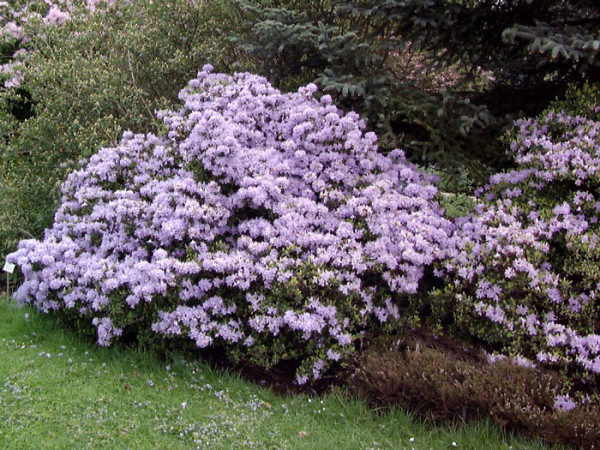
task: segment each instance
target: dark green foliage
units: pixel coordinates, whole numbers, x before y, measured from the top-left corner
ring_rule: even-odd
[[[440,205],[445,211],[446,216],[453,219],[466,216],[473,211],[477,203],[475,198],[464,194],[454,194],[448,193],[440,197]]]
[[[34,106],[32,97],[28,90],[22,88],[18,88],[13,90],[10,95],[7,95],[7,103],[6,112],[12,116],[17,122],[22,122],[32,117],[34,113],[33,112]]]
[[[555,101],[550,105],[550,109],[558,112],[563,111],[572,116],[583,116],[596,121],[600,120],[600,83],[587,83],[580,87],[573,85],[568,88],[565,94],[564,99]]]
[[[0,64],[4,64],[10,61],[18,47],[16,42],[12,41],[2,41],[0,44]]]
[[[600,61],[598,57],[600,46],[600,8],[597,2],[586,0],[577,1],[552,1],[536,2],[546,9],[546,14],[542,15],[540,10],[537,22],[532,20],[531,12],[526,23],[521,20],[504,31],[503,36],[508,42],[524,41],[527,45],[527,49],[531,55],[535,55],[536,66],[546,72],[553,69],[555,77],[568,77],[578,73],[597,79],[600,67]]]
[[[485,166],[498,161],[499,149],[491,144],[501,125],[484,106],[475,104],[458,89],[447,89],[466,77],[466,73],[427,72],[434,61],[424,61],[422,54],[417,52],[424,44],[398,38],[406,25],[402,19],[406,14],[421,14],[427,9],[424,2],[410,2],[412,6],[399,7],[401,2],[256,2],[238,1],[246,23],[244,31],[233,40],[256,58],[261,71],[282,88],[292,89],[311,81],[317,82],[323,92],[334,96],[337,104],[360,113],[378,134],[383,151],[402,146],[412,160],[444,166],[450,174],[458,174],[461,167],[467,167],[472,176],[481,180],[487,175]],[[436,90],[429,88],[433,76],[441,78]]]

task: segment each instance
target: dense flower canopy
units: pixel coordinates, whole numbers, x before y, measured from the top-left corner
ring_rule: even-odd
[[[577,378],[596,378],[600,373],[600,329],[597,322],[600,291],[599,219],[600,215],[600,123],[582,116],[571,116],[563,112],[550,111],[539,118],[517,121],[510,151],[515,158],[516,169],[492,176],[488,185],[480,193],[481,203],[473,215],[459,221],[451,243],[455,248],[445,267],[453,279],[448,289],[456,301],[455,311],[467,319],[469,331],[499,351],[522,355],[540,364],[558,367]]]
[[[42,241],[26,240],[9,259],[20,266],[26,280],[15,295],[21,303],[31,303],[43,311],[77,311],[97,327],[99,344],[105,345],[141,319],[158,335],[190,337],[200,349],[213,346],[239,349],[267,366],[285,357],[303,360],[298,381],[319,377],[328,364],[348,354],[357,335],[373,322],[382,323],[401,318],[396,299],[416,292],[426,267],[444,255],[443,247],[453,229],[433,201],[437,191],[426,176],[407,163],[401,150],[385,156],[377,152],[376,135],[363,132],[364,124],[355,113],[344,114],[332,104],[329,96],[313,99],[316,88],[313,84],[291,94],[281,94],[264,79],[247,73],[233,75],[213,74],[209,65],[179,95],[185,106],[180,111],[159,113],[167,127],[163,136],[125,134],[119,146],[102,149],[63,183],[63,200],[54,222]]]

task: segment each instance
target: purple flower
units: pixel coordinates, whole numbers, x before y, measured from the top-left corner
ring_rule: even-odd
[[[553,406],[555,410],[563,412],[567,412],[573,410],[577,406],[575,402],[567,395],[560,395],[555,398]]]
[[[280,359],[279,341],[287,338],[291,356],[301,362],[300,382],[306,375],[314,378],[351,354],[355,338],[376,322],[402,321],[401,298],[417,293],[427,268],[448,255],[454,225],[444,218],[435,200],[437,192],[427,176],[406,161],[400,149],[383,156],[377,147],[375,134],[364,132],[365,124],[355,113],[344,113],[333,105],[329,96],[314,100],[315,85],[309,85],[295,93],[282,94],[261,77],[246,73],[232,75],[214,74],[208,64],[180,93],[181,110],[159,112],[167,130],[162,136],[126,133],[118,145],[101,149],[83,167],[71,173],[62,185],[63,198],[53,224],[42,241],[24,241],[10,259],[21,267],[25,280],[16,295],[20,302],[32,304],[44,311],[68,309],[89,318],[97,326],[99,343],[106,345],[122,332],[111,324],[137,329],[146,327],[165,339],[188,338],[200,348],[214,347],[270,365]],[[491,300],[500,295],[493,283],[483,293]],[[481,270],[469,270],[470,277]]]

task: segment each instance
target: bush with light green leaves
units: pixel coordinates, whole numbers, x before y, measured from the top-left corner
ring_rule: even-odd
[[[59,186],[66,174],[99,148],[117,142],[124,130],[159,131],[154,112],[177,103],[178,89],[208,61],[222,71],[233,71],[238,58],[225,38],[234,22],[228,1],[192,2],[182,0],[144,1],[114,5],[94,14],[71,14],[71,20],[61,24],[49,26],[42,20],[28,22],[28,38],[20,44],[27,53],[20,88],[0,89],[0,120],[2,124],[0,135],[0,258],[14,248],[19,240],[30,235],[41,236],[43,230],[50,225],[60,198]],[[14,115],[15,107],[25,107],[27,114]]]

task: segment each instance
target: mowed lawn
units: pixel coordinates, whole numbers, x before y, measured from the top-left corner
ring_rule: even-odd
[[[29,309],[20,309],[11,301],[0,298],[0,449],[75,448],[159,448],[163,449],[218,448],[401,449],[442,449],[451,448],[474,449],[543,449],[542,445],[522,439],[503,436],[495,425],[486,423],[457,428],[432,427],[421,423],[400,410],[384,412],[370,411],[361,402],[352,400],[341,391],[322,397],[304,395],[282,396],[248,382],[233,374],[221,373],[200,363],[174,356],[172,361],[161,361],[149,352],[112,348],[98,348],[92,343],[82,341],[48,317]]]

